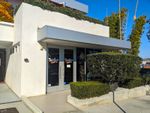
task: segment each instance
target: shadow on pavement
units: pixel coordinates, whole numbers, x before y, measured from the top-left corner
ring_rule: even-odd
[[[113,102],[123,113],[127,113],[123,108],[116,103],[115,98],[115,94],[113,90]]]

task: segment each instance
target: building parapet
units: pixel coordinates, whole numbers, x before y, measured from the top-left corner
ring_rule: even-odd
[[[14,39],[14,24],[12,23],[4,22],[0,22],[0,43],[3,48],[4,46],[4,48],[9,46],[13,43]]]

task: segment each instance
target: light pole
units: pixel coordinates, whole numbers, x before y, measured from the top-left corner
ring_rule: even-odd
[[[122,27],[121,22],[121,11],[120,4],[120,0],[119,1],[119,5],[118,3],[119,7],[119,24],[120,22],[119,26],[120,36],[120,41],[122,38],[122,32],[121,25]]]
[[[137,0],[136,3],[135,11],[134,16],[134,20],[136,20],[136,15],[138,7],[138,2],[140,1]]]

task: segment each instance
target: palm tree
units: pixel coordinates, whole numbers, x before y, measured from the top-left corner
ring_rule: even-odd
[[[13,10],[12,5],[4,0],[0,0],[0,21],[13,22]]]

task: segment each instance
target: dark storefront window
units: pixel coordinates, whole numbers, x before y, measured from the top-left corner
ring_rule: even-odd
[[[59,49],[55,48],[49,48],[48,51],[48,85],[51,86],[58,86],[59,84]]]
[[[65,69],[64,73],[65,71],[64,76],[64,84],[70,84],[68,83],[73,82],[73,50],[71,49],[65,49],[64,54],[64,59],[65,57],[64,62],[64,71]]]

